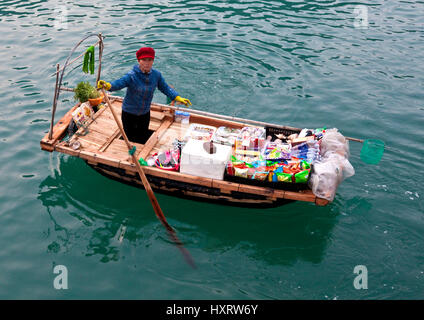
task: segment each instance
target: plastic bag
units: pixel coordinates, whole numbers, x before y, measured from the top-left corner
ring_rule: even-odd
[[[84,125],[93,117],[94,113],[93,109],[92,108],[89,103],[83,103],[77,108],[76,108],[72,114],[72,117],[78,128],[79,128]]]
[[[306,159],[308,162],[312,163],[319,160],[320,158],[320,148],[319,144],[317,140],[310,140],[312,141],[307,141],[297,145],[293,146],[291,152],[291,156],[294,157],[302,159]]]
[[[265,171],[255,171],[254,175],[253,175],[252,179],[263,181],[265,181],[268,176],[269,172]]]
[[[222,126],[217,129],[217,130],[212,138],[214,142],[223,144],[227,145],[231,145],[231,146],[235,144],[235,141],[238,135],[240,134],[241,130]]]
[[[175,150],[169,150],[161,151],[160,153],[156,153],[153,155],[154,161],[155,159],[154,165],[158,168],[163,170],[174,171],[179,171],[180,163],[180,153],[178,149],[173,149]]]
[[[326,131],[321,141],[320,150],[321,156],[325,156],[327,152],[331,152],[336,153],[347,158],[349,157],[349,143],[341,133],[335,128]]]
[[[331,201],[333,201],[338,185],[345,179],[354,175],[355,171],[348,159],[349,153],[349,146],[348,142],[343,135],[339,133],[337,129],[331,129],[326,131],[321,141],[321,160],[314,163],[313,172],[309,181],[309,185],[316,196]]]
[[[314,164],[314,172],[311,176],[309,183],[313,193],[318,197],[332,201],[334,198],[337,188],[343,177],[342,169],[337,161],[327,161]]]
[[[353,167],[347,158],[344,157],[337,153],[330,152],[326,152],[328,153],[321,159],[321,162],[333,162],[337,164],[342,170],[342,181],[345,179],[350,177],[354,175],[355,171]]]
[[[235,176],[245,178],[249,177],[248,176],[248,168],[243,168],[245,169],[237,168],[236,166],[235,171]]]
[[[188,129],[183,139],[183,140],[188,141],[190,138],[202,141],[210,141],[216,130],[216,127],[200,124],[196,123],[192,123]]]
[[[280,172],[276,172],[275,175],[277,179],[277,181],[282,182],[287,182],[291,183],[292,181],[292,174]]]

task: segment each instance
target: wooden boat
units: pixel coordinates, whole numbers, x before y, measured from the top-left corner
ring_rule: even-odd
[[[141,188],[143,185],[132,162],[125,143],[109,108],[105,107],[96,112],[85,128],[81,127],[72,138],[72,142],[79,141],[80,147],[75,151],[64,138],[67,134],[68,125],[72,119],[72,113],[80,104],[76,104],[52,128],[53,133],[50,138],[49,132],[40,142],[42,149],[49,152],[56,151],[83,159],[90,166],[106,177]],[[294,201],[301,201],[310,202],[320,206],[327,205],[329,201],[315,196],[304,184],[304,190],[285,190],[281,188],[259,185],[252,185],[246,178],[239,181],[230,181],[205,178],[181,173],[174,171],[167,171],[154,167],[144,166],[144,171],[154,191],[178,197],[229,205],[249,207],[275,207]],[[164,148],[170,148],[175,138],[182,140],[187,127],[178,122],[174,121],[174,114],[178,107],[152,103],[151,108],[151,120],[149,128],[153,133],[144,145],[135,143],[137,158],[145,159]],[[228,120],[229,117],[183,108],[190,113],[190,122],[218,127],[223,126],[239,129],[252,124],[241,121]],[[123,98],[115,96],[110,96],[111,104],[120,119]],[[296,128],[283,127],[294,132],[298,132]]]
[[[70,59],[75,50],[86,40],[93,37],[99,38],[95,46],[99,46],[99,64],[96,82],[100,79],[104,36],[100,33],[86,35],[71,51],[62,69],[56,64],[56,82],[50,127],[49,131],[40,142],[42,150],[51,152],[56,151],[83,159],[90,166],[103,175],[115,180],[141,188],[144,188],[135,166],[132,162],[127,146],[121,136],[120,131],[108,106],[97,111],[85,127],[81,127],[72,137],[71,142],[76,142],[80,145],[78,149],[74,149],[65,138],[69,124],[72,120],[72,113],[80,104],[74,106],[54,125],[54,120],[58,98],[61,91],[73,91],[73,89],[65,88],[61,86],[66,67],[81,57],[84,53],[72,61]],[[320,206],[328,205],[329,201],[315,196],[305,183],[302,189],[297,186],[287,189],[282,188],[283,184],[277,183],[255,183],[247,179],[229,181],[206,178],[145,166],[144,171],[154,191],[180,197],[229,205],[253,207],[273,207],[296,201],[310,202]],[[144,145],[133,143],[136,148],[136,157],[145,159],[163,148],[170,148],[175,138],[182,140],[186,127],[179,122],[174,121],[175,112],[179,107],[152,103],[151,108],[151,119],[149,128],[153,133]],[[190,113],[190,122],[218,127],[223,126],[230,128],[240,129],[248,125],[267,126],[271,124],[231,117],[183,108]],[[110,96],[111,105],[120,120],[123,98],[115,96]],[[287,133],[298,133],[301,129],[271,125],[283,129]]]

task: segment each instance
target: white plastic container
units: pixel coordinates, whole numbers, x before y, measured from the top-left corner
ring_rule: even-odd
[[[176,110],[175,113],[174,117],[174,121],[178,123],[181,123],[182,119],[182,116],[183,112],[181,111]]]
[[[206,141],[210,141],[216,130],[216,127],[200,124],[196,123],[192,123],[189,127],[184,138],[186,141],[190,139],[191,140],[195,139],[196,140]]]
[[[185,124],[189,124],[190,114],[191,113],[187,112],[177,110],[175,111],[174,120],[175,122]]]
[[[212,136],[212,141],[216,143],[232,146],[235,144],[235,140],[236,140],[241,131],[240,129],[235,129],[222,126],[216,130],[216,131],[213,137]]]
[[[182,116],[181,121],[182,124],[189,124],[190,114],[189,112],[182,112]]]
[[[224,173],[226,165],[230,158],[232,152],[232,148],[233,147],[219,144],[214,144],[215,153],[211,154],[205,150],[203,145],[206,141],[201,141],[191,138],[183,148],[182,151],[180,167],[180,172],[191,175],[220,180],[224,180]]]

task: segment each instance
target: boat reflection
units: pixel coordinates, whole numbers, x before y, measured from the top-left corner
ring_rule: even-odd
[[[53,226],[47,226],[52,242],[46,250],[53,253],[70,250],[74,247],[82,248],[83,254],[88,257],[98,257],[101,262],[116,261],[120,259],[120,251],[128,243],[132,246],[146,246],[155,241],[168,241],[165,232],[157,221],[147,196],[143,190],[107,179],[92,169],[81,159],[61,155],[58,168],[40,184],[38,197],[45,207]],[[298,202],[272,209],[253,209],[222,206],[157,194],[158,200],[166,217],[188,249],[197,248],[206,253],[216,254],[236,250],[253,259],[262,261],[274,265],[291,265],[299,261],[318,263],[322,261],[329,243],[338,215],[338,205],[319,207],[312,204]]]

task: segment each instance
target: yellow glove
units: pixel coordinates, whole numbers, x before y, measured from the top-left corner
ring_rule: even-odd
[[[111,84],[103,80],[99,80],[97,84],[97,88],[99,89],[104,88],[107,90],[110,90],[111,86]]]
[[[178,95],[175,99],[175,101],[185,104],[187,106],[192,105],[192,104],[189,99],[183,98],[179,96]]]

